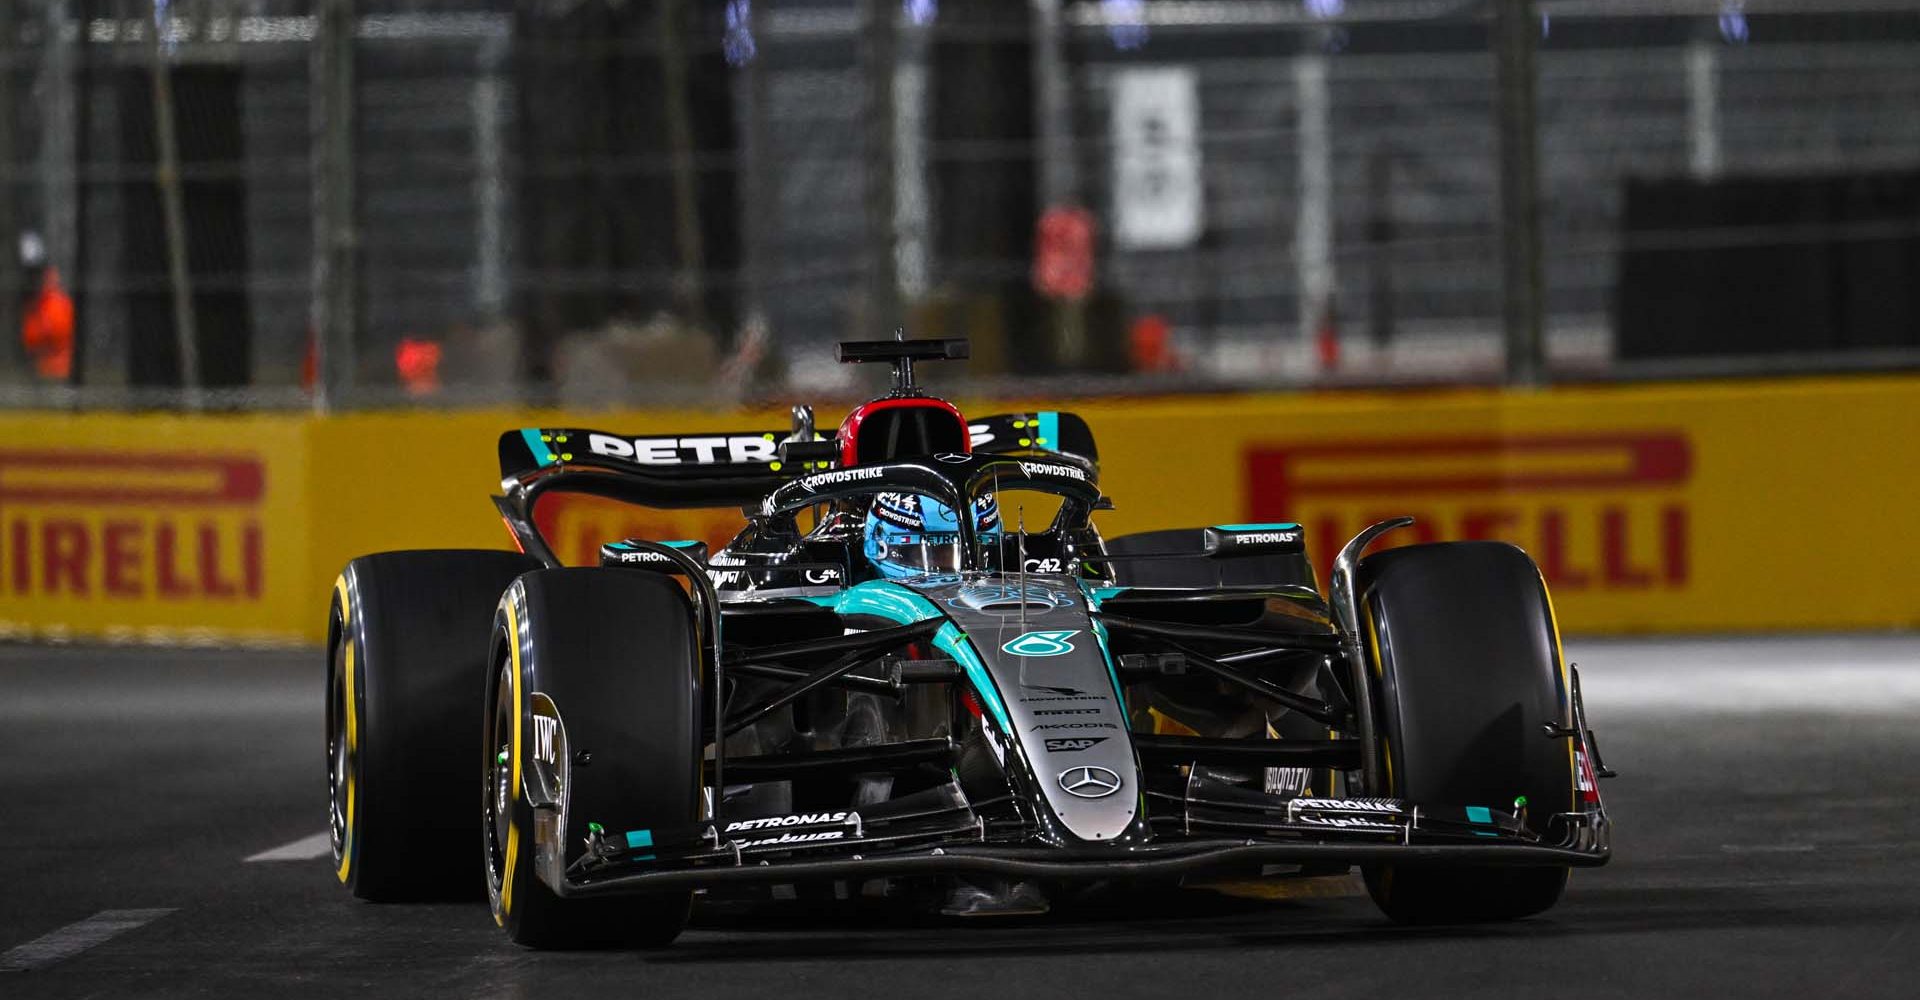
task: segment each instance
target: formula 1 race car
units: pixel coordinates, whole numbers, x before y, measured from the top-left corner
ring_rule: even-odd
[[[857,408],[826,438],[803,406],[783,430],[656,438],[549,426],[508,431],[498,442],[503,494],[493,499],[520,551],[399,551],[354,559],[336,582],[329,633],[328,764],[333,857],[339,880],[367,900],[444,897],[485,888],[496,920],[516,942],[543,948],[666,944],[682,930],[695,891],[728,894],[839,886],[901,893],[957,915],[1036,911],[1073,884],[1231,876],[1340,875],[1359,865],[1373,900],[1396,921],[1517,919],[1554,905],[1572,867],[1606,863],[1610,828],[1594,778],[1607,773],[1584,715],[1577,672],[1564,662],[1546,586],[1521,549],[1490,542],[1421,544],[1362,554],[1407,517],[1375,524],[1344,545],[1321,592],[1298,524],[1229,524],[1101,538],[1092,516],[1114,506],[1098,485],[1098,450],[1086,422],[1067,412],[1010,413],[974,421],[914,385],[914,362],[967,357],[965,341],[843,342],[839,360],[893,365],[893,392]],[[657,508],[743,507],[745,528],[717,552],[694,540],[607,539],[596,566],[563,568],[534,520],[543,497],[576,492]]]

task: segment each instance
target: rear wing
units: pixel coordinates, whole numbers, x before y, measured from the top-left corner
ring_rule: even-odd
[[[523,428],[502,433],[497,447],[503,486],[510,494],[539,486],[596,494],[657,508],[741,507],[757,503],[773,490],[808,469],[802,464],[782,461],[780,444],[794,432],[786,429],[636,436],[579,428]]]
[[[539,496],[549,491],[591,494],[655,509],[756,508],[789,482],[834,467],[833,448],[820,446],[809,409],[796,407],[792,428],[638,436],[581,428],[533,427],[507,431],[498,438],[498,456],[504,494],[496,502],[514,533],[531,552],[544,548],[532,526],[532,509]],[[1097,475],[1097,447],[1084,419],[1060,410],[992,415],[969,423],[971,446],[980,455],[1055,457],[1083,467]]]
[[[1097,467],[1098,455],[1094,437],[1086,421],[1074,413],[1062,411],[1036,411],[1025,413],[999,414],[969,421],[971,445],[974,451],[992,454],[1057,454],[1079,459]]]

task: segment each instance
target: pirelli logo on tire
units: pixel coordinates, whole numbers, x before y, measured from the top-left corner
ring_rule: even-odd
[[[1250,443],[1244,452],[1249,514],[1256,520],[1292,520],[1303,524],[1323,581],[1339,545],[1369,523],[1402,513],[1416,517],[1416,524],[1392,536],[1391,544],[1452,540],[1499,540],[1521,545],[1535,559],[1554,594],[1681,591],[1689,587],[1693,562],[1693,514],[1689,496],[1694,467],[1694,446],[1684,430],[1655,430],[1626,433],[1521,434],[1509,436],[1374,437],[1295,444]]]

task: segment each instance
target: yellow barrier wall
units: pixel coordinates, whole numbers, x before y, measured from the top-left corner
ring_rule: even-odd
[[[1566,629],[1581,632],[1879,628],[1920,626],[1920,524],[1909,514],[1920,486],[1920,377],[1888,377],[1585,388],[1519,393],[1480,390],[1098,401],[1069,406],[1087,418],[1101,443],[1103,483],[1119,507],[1100,518],[1107,535],[1159,527],[1286,519],[1301,521],[1320,563],[1366,521],[1405,511],[1422,521],[1391,540],[1502,538],[1523,545],[1544,568]],[[503,547],[506,536],[485,497],[498,488],[494,441],[503,429],[533,425],[593,426],[639,434],[781,426],[785,413],[533,413],[507,411],[302,417],[0,416],[10,446],[0,453],[0,626],[15,635],[319,640],[327,590],[340,565],[356,554],[400,547]],[[625,534],[724,539],[740,521],[734,511],[644,512],[583,500],[543,514],[564,557]]]
[[[196,638],[273,639],[310,631],[309,495],[303,442],[309,425],[301,418],[196,418],[8,414],[0,418],[6,444],[0,454],[0,631],[53,638],[69,636],[168,641]]]

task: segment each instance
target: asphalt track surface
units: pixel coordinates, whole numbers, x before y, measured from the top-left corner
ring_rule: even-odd
[[[0,997],[301,996],[569,997],[619,995],[731,997],[1377,997],[1920,997],[1920,636],[1826,638],[1573,643],[1606,757],[1624,776],[1604,786],[1617,827],[1614,864],[1576,874],[1563,903],[1542,917],[1507,925],[1404,929],[1383,921],[1350,877],[1291,895],[1243,885],[1235,895],[1192,890],[1169,896],[1102,895],[1066,902],[1045,918],[967,923],[917,917],[890,904],[783,902],[745,913],[709,906],[675,948],[657,953],[534,954],[506,942],[480,905],[376,906],[349,899],[321,859],[244,861],[265,852],[310,856],[323,825],[321,661],[317,653],[0,646],[0,970]]]

